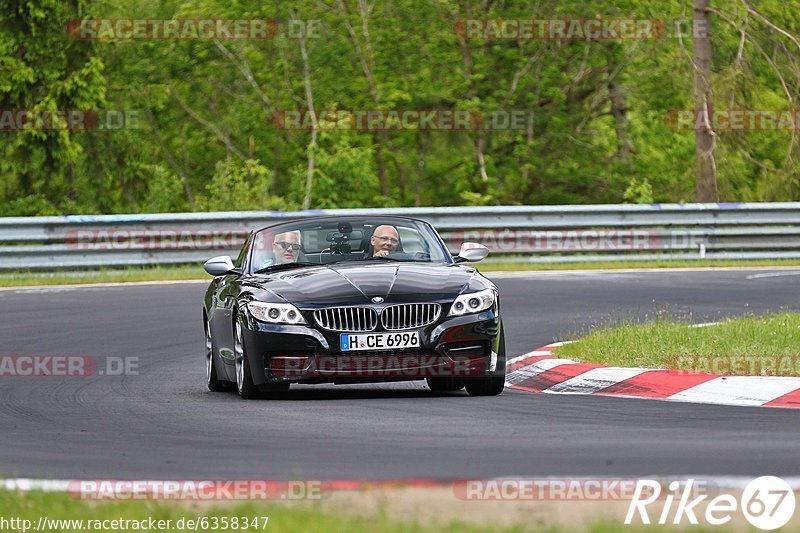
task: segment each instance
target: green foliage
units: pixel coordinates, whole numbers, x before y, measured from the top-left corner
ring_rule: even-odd
[[[648,204],[654,202],[653,195],[653,189],[646,177],[640,181],[636,178],[632,178],[628,187],[625,191],[623,196],[626,201],[639,204]]]
[[[353,146],[349,137],[345,135],[330,135],[330,143],[325,142],[328,134],[323,134],[321,143],[316,153],[316,171],[312,195],[314,208],[350,208],[378,206],[384,204],[380,195],[378,177],[376,173],[372,147],[368,145],[362,146]],[[295,189],[300,193],[304,193],[305,168],[302,168],[302,180]]]
[[[618,41],[463,39],[453,28],[463,18],[653,18],[671,22],[684,17],[685,2],[677,0],[630,0],[594,3],[514,0],[486,3],[375,0],[363,14],[360,2],[176,0],[7,0],[0,8],[0,109],[142,109],[142,129],[109,132],[45,131],[0,132],[0,215],[299,208],[305,196],[311,131],[284,130],[273,120],[274,112],[308,109],[300,40],[285,33],[290,17],[312,22],[316,32],[305,40],[315,110],[469,110],[484,117],[483,128],[465,130],[320,131],[315,148],[310,208],[404,206],[648,202],[677,202],[694,200],[695,131],[674,129],[665,118],[672,111],[692,108],[692,37]],[[719,4],[713,16],[713,84],[717,109],[789,109],[799,107],[800,81],[796,44],[738,3]],[[789,131],[718,131],[715,153],[721,201],[800,201],[800,145]],[[268,18],[280,21],[282,34],[267,40],[80,40],[67,36],[64,25],[75,18]],[[800,16],[777,0],[762,0],[756,8],[773,26],[800,36]],[[488,128],[496,112],[523,111],[525,119],[514,128]],[[612,108],[612,86],[619,87],[625,102]]]
[[[492,204],[492,197],[487,194],[482,194],[471,191],[464,191],[459,195],[463,202],[463,205],[470,206],[483,206]]]
[[[148,189],[142,205],[142,211],[150,213],[161,213],[187,211],[188,207],[182,184],[179,177],[162,166],[156,165],[151,167],[152,177],[147,181],[148,185]]]
[[[272,172],[257,160],[247,160],[242,163],[231,160],[219,162],[209,184],[206,188],[204,195],[200,196],[197,203],[198,210],[205,211],[283,210],[297,209],[296,205],[286,202],[281,198],[270,194],[272,179]]]
[[[4,2],[0,15],[0,110],[58,111],[104,108],[106,81],[103,60],[92,52],[91,45],[68,37],[62,25],[84,9],[84,1],[36,0],[11,0]],[[3,140],[0,159],[0,174],[3,182],[0,212],[7,215],[51,214],[76,210],[95,210],[96,206],[81,203],[78,183],[84,159],[84,149],[76,137],[82,134],[61,129],[49,130],[25,129],[27,130],[1,133]]]

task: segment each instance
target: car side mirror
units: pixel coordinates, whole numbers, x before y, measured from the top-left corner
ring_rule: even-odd
[[[454,258],[456,263],[465,262],[478,262],[484,259],[489,253],[489,249],[485,246],[481,244],[472,242],[463,242],[458,255]]]
[[[231,273],[236,273],[232,259],[228,256],[218,256],[207,260],[204,264],[204,268],[206,272],[214,276],[219,276]]]

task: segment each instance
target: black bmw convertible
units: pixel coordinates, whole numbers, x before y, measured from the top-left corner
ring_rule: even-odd
[[[212,392],[235,388],[243,399],[261,398],[287,391],[292,383],[363,383],[425,379],[433,391],[457,391],[465,388],[470,395],[497,395],[503,391],[505,380],[505,345],[497,287],[466,263],[483,260],[489,251],[482,244],[465,243],[454,257],[432,226],[421,220],[395,216],[355,217],[325,216],[278,224],[250,233],[237,258],[219,256],[205,262],[205,270],[215,277],[205,294],[203,311],[207,384]]]

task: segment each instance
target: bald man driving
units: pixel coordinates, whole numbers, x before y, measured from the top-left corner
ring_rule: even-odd
[[[375,230],[371,238],[370,242],[374,249],[373,257],[384,257],[395,252],[399,244],[399,235],[397,229],[390,225],[380,225]]]

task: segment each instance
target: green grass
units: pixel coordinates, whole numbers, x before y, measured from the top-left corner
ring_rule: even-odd
[[[45,272],[27,271],[11,271],[0,274],[0,287],[104,283],[154,281],[204,279],[211,280],[210,276],[203,270],[202,265],[111,268],[75,271],[65,270]],[[800,260],[757,260],[747,261],[719,260],[677,261],[664,260],[660,261],[644,261],[557,263],[473,263],[483,272],[573,270],[601,269],[606,270],[637,268],[697,268],[720,267],[777,267],[800,266]]]
[[[117,519],[138,520],[152,518],[156,520],[171,520],[172,527],[161,531],[184,531],[193,529],[177,527],[179,519],[194,520],[207,516],[210,525],[214,517],[231,519],[235,517],[252,519],[258,517],[258,528],[219,528],[215,531],[273,531],[280,532],[339,531],[352,533],[380,531],[393,532],[415,531],[424,532],[429,531],[480,532],[480,528],[461,523],[452,523],[444,527],[425,527],[409,522],[392,521],[383,513],[368,517],[324,513],[307,504],[294,505],[289,507],[276,503],[253,503],[225,504],[208,507],[203,504],[190,504],[179,502],[130,501],[96,502],[81,501],[62,493],[22,492],[0,491],[0,517],[16,517],[32,520],[34,529],[40,516],[64,520],[76,519],[109,520]],[[48,531],[78,531],[73,526]],[[261,517],[268,517],[266,529]]]
[[[351,533],[396,532],[481,532],[487,530],[486,525],[470,524],[467,518],[459,522],[419,524],[411,517],[403,521],[389,518],[385,509],[379,509],[371,516],[357,516],[345,513],[324,513],[309,504],[287,506],[276,503],[246,503],[209,506],[202,504],[169,503],[148,501],[100,502],[81,501],[62,493],[0,491],[0,518],[17,518],[31,521],[30,531],[34,531],[40,517],[62,520],[102,520],[172,520],[172,527],[159,529],[157,531],[193,531],[193,529],[175,527],[178,521],[208,517],[207,523],[212,524],[213,517],[230,519],[237,517],[259,518],[258,528],[224,528],[212,529],[199,527],[197,531],[244,531],[307,532],[338,531]],[[658,533],[677,530],[660,526],[624,526],[621,519],[619,523],[599,522],[587,529],[594,533],[610,533],[621,531]],[[559,528],[543,528],[537,524],[535,514],[531,519],[511,528],[492,527],[491,531],[542,531],[556,533],[570,530]],[[694,526],[682,528],[696,533],[709,531],[725,533],[724,529]],[[48,528],[40,531],[76,532],[79,529],[64,524],[61,528]],[[263,527],[262,516],[268,516],[267,527]],[[127,531],[134,530],[129,522]],[[124,530],[104,528],[104,531]],[[5,531],[16,531],[12,527]]]
[[[206,279],[210,281],[212,277],[203,270],[202,265],[191,265],[189,266],[179,266],[133,267],[121,269],[105,269],[74,271],[32,272],[25,271],[0,273],[0,287],[35,285],[54,285],[154,281],[201,279]]]
[[[561,357],[613,366],[660,368],[739,375],[800,375],[800,313],[779,313],[728,319],[716,325],[697,328],[684,321],[658,315],[654,321],[641,323],[631,320],[625,320],[588,332],[577,341],[557,348],[554,353]]]
[[[225,529],[219,528],[215,531],[278,531],[283,532],[328,531],[369,532],[378,530],[390,532],[411,531],[435,531],[408,524],[390,521],[384,516],[369,518],[340,514],[334,515],[321,513],[309,506],[294,506],[290,509],[276,504],[248,503],[207,507],[148,501],[106,502],[92,502],[80,501],[64,494],[35,492],[25,493],[2,491],[0,495],[0,508],[4,517],[16,517],[32,520],[34,529],[40,516],[65,520],[74,519],[111,520],[116,519],[139,520],[151,518],[155,520],[171,520],[172,527],[158,531],[184,531],[193,529],[177,527],[180,519],[195,520],[206,516],[210,525],[214,517],[231,519],[237,517],[259,518],[258,527],[245,529],[231,528]],[[452,523],[448,531],[479,531],[478,529]],[[47,531],[78,531],[73,526]],[[268,517],[267,526],[263,527],[262,517]]]

